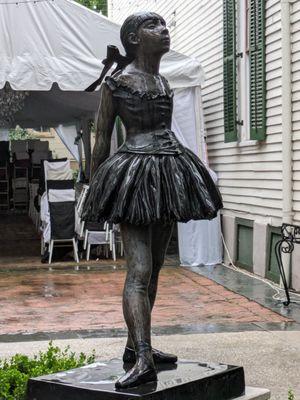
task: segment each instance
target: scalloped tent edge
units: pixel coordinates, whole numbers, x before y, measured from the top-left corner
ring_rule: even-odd
[[[50,91],[55,82],[61,90],[72,91],[83,91],[99,77],[103,66],[100,61],[106,57],[106,48],[108,44],[117,45],[122,53],[123,49],[119,37],[120,26],[106,17],[70,0],[50,0],[36,1],[30,0],[18,3],[11,0],[8,2],[0,4],[0,43],[1,53],[0,76],[0,89],[8,82],[14,90],[45,91]],[[200,64],[197,60],[174,51],[171,51],[163,57],[161,65],[161,72],[169,81],[172,88],[183,88],[201,85],[205,78]]]

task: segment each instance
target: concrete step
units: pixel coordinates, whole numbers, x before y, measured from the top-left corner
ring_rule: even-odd
[[[268,389],[252,387],[247,386],[245,391],[245,395],[237,398],[233,400],[266,400],[270,399],[271,395],[271,393]]]

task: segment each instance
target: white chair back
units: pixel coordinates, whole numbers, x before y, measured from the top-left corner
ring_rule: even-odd
[[[70,166],[70,160],[66,160],[64,161],[54,162],[48,161],[44,161],[44,167],[45,187],[47,191],[47,180],[69,180],[73,178],[73,173]]]

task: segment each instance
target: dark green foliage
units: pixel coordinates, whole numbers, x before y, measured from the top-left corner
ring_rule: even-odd
[[[95,356],[94,352],[88,356],[83,353],[77,355],[73,352],[71,352],[69,346],[62,350],[51,342],[50,342],[46,352],[38,352],[40,353],[32,358],[18,353],[9,360],[0,360],[0,400],[25,400],[27,383],[29,378],[54,373],[79,367],[95,362]]]
[[[32,139],[33,137],[31,133],[27,130],[17,126],[15,129],[10,129],[9,132],[9,139],[10,141],[15,140],[23,140]]]
[[[100,11],[105,15],[107,16],[107,0],[75,0],[79,3],[95,11]]]
[[[293,392],[290,388],[288,391],[288,400],[295,400],[295,397]]]

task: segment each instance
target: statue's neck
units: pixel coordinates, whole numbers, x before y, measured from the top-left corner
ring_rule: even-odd
[[[156,55],[150,54],[152,55],[139,54],[141,55],[137,55],[137,56],[133,62],[134,67],[138,70],[151,74],[155,75],[159,74],[159,69],[160,65],[161,55]]]

